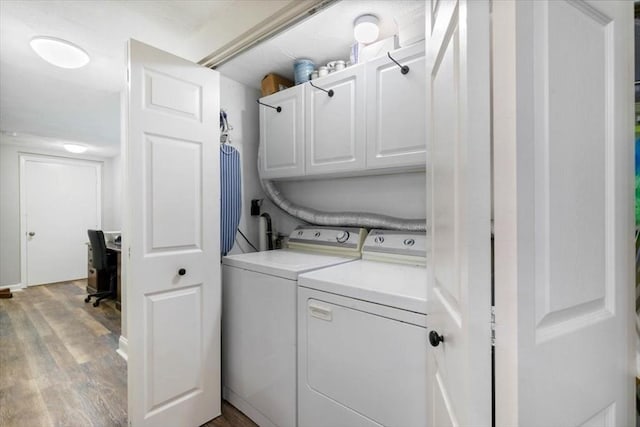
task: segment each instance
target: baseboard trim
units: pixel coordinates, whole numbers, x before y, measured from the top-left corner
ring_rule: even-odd
[[[124,336],[120,336],[119,339],[119,348],[115,351],[126,361],[128,361],[128,340]]]
[[[5,285],[0,285],[0,289],[7,288],[9,288],[12,292],[15,291],[23,289],[27,287],[21,283],[17,283],[19,284]]]
[[[226,400],[257,424],[263,427],[278,427],[273,423],[263,414],[252,406],[240,396],[228,388],[223,386],[223,399]]]

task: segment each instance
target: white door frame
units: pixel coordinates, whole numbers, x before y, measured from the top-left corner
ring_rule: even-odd
[[[24,153],[19,153],[19,189],[20,211],[20,261],[21,263],[20,288],[25,288],[28,286],[27,273],[27,241],[26,237],[27,233],[26,202],[26,163],[31,162],[50,163],[66,165],[78,165],[91,166],[95,168],[97,173],[96,190],[98,228],[102,228],[102,162],[98,161],[71,158],[49,155],[43,155]]]

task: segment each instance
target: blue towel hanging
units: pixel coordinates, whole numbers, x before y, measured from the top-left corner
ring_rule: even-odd
[[[241,180],[240,157],[239,153],[235,148],[225,144],[220,144],[221,204],[221,255],[226,255],[233,247],[241,215],[242,204],[241,203]]]

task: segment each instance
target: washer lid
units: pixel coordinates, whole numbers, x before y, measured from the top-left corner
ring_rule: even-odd
[[[406,310],[423,314],[427,314],[427,276],[426,267],[387,263],[363,260],[353,262],[306,273],[299,275],[298,284],[305,287]]]
[[[297,280],[299,274],[313,270],[348,262],[355,261],[355,257],[340,256],[318,253],[306,252],[283,249],[281,250],[276,250],[226,256],[222,258],[223,265],[232,266],[252,271],[284,278],[292,280]]]

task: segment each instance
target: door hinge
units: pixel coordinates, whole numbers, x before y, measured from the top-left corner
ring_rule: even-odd
[[[131,255],[131,251],[129,246],[128,248],[128,259],[130,259]]]
[[[492,347],[495,347],[495,328],[496,324],[495,317],[495,306],[491,306],[491,343]]]

